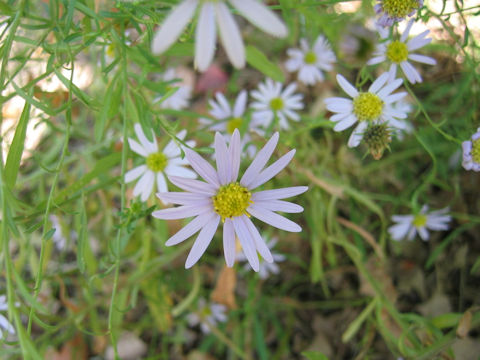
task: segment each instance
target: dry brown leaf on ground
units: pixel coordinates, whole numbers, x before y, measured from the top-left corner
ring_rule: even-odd
[[[224,304],[231,309],[236,309],[237,305],[235,299],[236,273],[234,269],[230,268],[225,265],[218,276],[216,284],[214,289],[211,295],[211,300],[220,304]]]

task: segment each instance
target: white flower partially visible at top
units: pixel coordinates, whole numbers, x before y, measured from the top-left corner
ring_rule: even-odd
[[[348,147],[354,147],[358,146],[362,139],[363,135],[369,124],[388,122],[390,126],[395,128],[396,120],[406,118],[407,114],[392,107],[392,104],[403,98],[407,92],[392,93],[403,83],[403,79],[396,79],[388,84],[387,81],[389,77],[389,73],[384,73],[372,83],[367,92],[360,92],[353,86],[340,74],[337,75],[337,81],[340,86],[353,100],[337,97],[325,99],[326,109],[336,114],[329,119],[335,123],[334,131],[342,131],[358,123],[351,135],[348,142]]]
[[[448,223],[451,221],[451,216],[446,214],[449,212],[449,208],[445,208],[437,211],[428,212],[428,208],[425,204],[417,215],[393,215],[391,220],[397,223],[389,228],[388,230],[393,240],[399,241],[405,238],[409,240],[413,240],[418,232],[423,241],[427,241],[430,235],[427,229],[439,231],[449,229]]]
[[[4,338],[2,329],[13,335],[15,334],[15,330],[13,326],[8,320],[6,317],[1,314],[0,315],[0,340]],[[0,311],[4,311],[8,310],[8,306],[7,299],[5,295],[1,295],[0,298]],[[15,306],[18,307],[20,303],[15,303]]]
[[[246,90],[242,90],[236,98],[233,108],[223,94],[218,91],[215,95],[216,101],[210,98],[209,103],[211,107],[209,114],[218,121],[215,122],[207,118],[203,118],[199,119],[200,123],[208,126],[209,130],[220,132],[224,137],[228,141],[236,128],[240,130],[247,120],[245,113],[248,95]],[[263,132],[252,124],[246,124],[247,129],[242,138],[241,146],[242,150],[247,144],[246,153],[251,158],[255,155],[256,149],[255,145],[251,144],[250,130],[262,134]]]
[[[272,255],[274,262],[270,263],[265,261],[260,260],[259,277],[263,280],[267,279],[271,273],[275,275],[279,273],[280,269],[277,263],[285,260],[285,256],[281,254],[273,253],[272,251]],[[240,262],[244,262],[248,260],[247,259],[243,251],[236,254],[236,260]],[[271,251],[277,242],[277,238],[273,238],[266,241],[267,246]],[[248,264],[245,264],[245,267],[248,268]]]
[[[378,24],[385,27],[388,26],[392,26],[394,22],[398,22],[403,20],[407,16],[412,16],[417,10],[423,6],[423,0],[378,0],[377,4],[374,7],[374,9],[377,14],[381,14],[380,18],[377,21]]]
[[[227,321],[226,308],[224,305],[219,304],[215,303],[211,303],[207,304],[204,298],[198,299],[198,310],[187,315],[187,320],[191,328],[200,324],[201,331],[206,334],[210,333],[210,328],[215,327],[218,323]]]
[[[465,141],[462,143],[463,155],[463,159],[462,166],[467,170],[472,170],[476,172],[480,172],[480,128],[478,128],[476,133],[472,135],[471,140]]]
[[[258,85],[258,89],[251,92],[252,97],[257,101],[252,103],[251,107],[255,110],[252,115],[254,125],[268,128],[277,115],[281,129],[289,129],[288,119],[295,121],[299,121],[300,117],[295,110],[300,110],[304,108],[302,101],[304,97],[300,94],[295,94],[296,84],[291,82],[283,91],[282,84],[267,78],[265,82]]]
[[[166,242],[167,246],[176,245],[200,231],[187,258],[185,268],[191,268],[207,249],[222,219],[223,227],[223,246],[227,266],[232,267],[235,261],[235,237],[237,236],[251,266],[255,271],[259,271],[259,262],[257,251],[267,262],[273,262],[273,256],[250,218],[252,216],[270,225],[286,231],[301,232],[301,226],[274,212],[298,213],[304,211],[301,206],[280,199],[288,198],[307,191],[307,186],[301,186],[251,192],[256,188],[264,184],[285,168],[293,157],[295,150],[289,152],[269,166],[264,168],[273,152],[279,139],[279,134],[275,133],[267,143],[257,154],[239,181],[238,180],[241,154],[241,142],[239,130],[235,129],[228,147],[221,133],[215,134],[215,155],[217,170],[193,150],[185,149],[186,156],[192,167],[206,182],[173,176],[169,176],[169,181],[187,192],[157,193],[159,198],[182,206],[152,212],[154,217],[167,220],[196,217]]]
[[[287,53],[290,58],[285,64],[286,68],[289,72],[293,72],[298,71],[298,80],[308,85],[312,85],[316,83],[324,80],[323,71],[329,71],[333,69],[333,64],[336,60],[336,58],[327,39],[323,35],[319,35],[311,49],[306,39],[300,39],[300,45],[301,49],[288,49]]]
[[[220,37],[224,48],[229,59],[236,68],[243,68],[245,64],[245,50],[240,31],[227,5],[225,0],[184,0],[170,13],[154,36],[152,47],[153,53],[158,54],[163,53],[176,41],[195,14],[197,7],[200,7],[195,39],[195,65],[199,71],[205,71],[211,63],[215,52],[216,36],[216,28],[218,24]],[[270,35],[282,38],[287,36],[287,28],[279,18],[264,4],[255,0],[228,0],[228,1],[237,11],[254,25]]]
[[[189,100],[191,96],[192,87],[182,82],[175,82],[170,85],[170,87],[176,87],[178,88],[175,93],[174,93],[160,103],[160,107],[164,109],[169,109],[180,110],[185,108],[189,106]],[[165,81],[170,81],[181,78],[174,68],[170,68],[160,77]],[[155,101],[158,101],[162,98],[156,98]]]
[[[405,134],[409,134],[413,132],[414,128],[412,124],[406,119],[401,119],[393,118],[393,122],[391,119],[389,122],[391,125],[394,134],[399,140],[403,140]],[[405,114],[408,118],[408,115],[413,109],[412,105],[404,99],[400,99],[400,100],[389,105],[394,112]]]
[[[146,158],[146,163],[132,169],[125,174],[125,182],[128,183],[140,177],[133,191],[134,196],[140,195],[141,201],[146,201],[152,192],[155,182],[157,183],[157,187],[160,192],[168,191],[164,173],[169,176],[173,175],[191,179],[195,179],[197,177],[196,173],[183,166],[189,164],[187,160],[181,158],[181,149],[172,139],[162,151],[159,150],[154,133],[152,129],[153,142],[149,141],[145,135],[139,123],[134,125],[135,132],[140,143],[128,137],[128,141],[131,149],[139,155]],[[182,130],[175,136],[182,141],[186,135],[186,130]],[[187,141],[186,144],[191,147],[195,146],[195,141]]]
[[[388,40],[377,45],[374,57],[367,62],[367,64],[372,65],[381,63],[387,61],[391,63],[389,73],[392,80],[396,77],[397,68],[399,65],[408,80],[412,84],[422,82],[422,77],[412,64],[408,60],[414,61],[430,65],[436,65],[436,60],[428,56],[411,53],[421,48],[431,42],[432,38],[424,38],[430,32],[427,30],[409,40],[408,37],[411,27],[414,21],[412,18],[409,22],[403,34],[401,35],[400,40]],[[385,34],[380,32],[381,38],[386,38]]]

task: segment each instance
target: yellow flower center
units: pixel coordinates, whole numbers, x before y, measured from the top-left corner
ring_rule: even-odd
[[[284,102],[282,98],[278,97],[274,98],[270,101],[270,108],[275,111],[278,111],[283,109],[284,107]]]
[[[316,63],[317,59],[316,54],[314,52],[310,51],[306,53],[304,57],[304,62],[307,64],[312,64]]]
[[[240,129],[242,122],[242,118],[231,118],[227,123],[226,125],[226,129],[229,134],[233,134],[234,130],[237,129],[241,130]]]
[[[472,145],[471,155],[474,162],[475,162],[480,164],[480,139],[478,139],[474,141],[473,140]]]
[[[403,18],[409,14],[413,11],[419,8],[418,0],[383,0],[382,6],[384,11],[391,17],[399,18]]]
[[[384,103],[378,96],[372,93],[366,92],[368,93],[360,93],[353,101],[353,112],[356,116],[359,121],[372,121],[377,119],[381,115]]]
[[[220,187],[216,195],[212,197],[215,212],[221,216],[223,223],[227,217],[228,218],[244,215],[244,214],[248,216],[247,210],[248,206],[252,203],[250,190],[242,186],[237,181]]]
[[[147,167],[154,172],[160,172],[164,170],[167,165],[168,161],[167,156],[160,152],[156,153],[153,153],[149,155],[148,156],[146,162]]]
[[[106,49],[106,55],[110,57],[110,58],[114,58],[115,56],[115,46],[113,44],[109,44]]]
[[[415,216],[413,220],[413,225],[417,228],[425,226],[427,222],[427,216],[423,214],[419,214]]]
[[[408,49],[406,44],[400,41],[396,40],[387,45],[386,55],[389,60],[393,62],[398,64],[402,62],[407,60],[408,56]]]

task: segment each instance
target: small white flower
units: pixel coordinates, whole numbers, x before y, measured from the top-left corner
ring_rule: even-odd
[[[141,201],[146,201],[151,194],[156,181],[158,191],[163,192],[169,191],[168,189],[164,174],[178,176],[191,179],[195,179],[197,174],[183,165],[189,165],[187,160],[181,158],[181,149],[172,139],[162,151],[159,151],[155,135],[152,130],[153,142],[150,142],[145,135],[139,123],[134,125],[135,132],[140,143],[128,137],[128,141],[131,149],[139,155],[146,158],[146,163],[132,169],[125,174],[125,182],[128,183],[140,177],[133,191],[134,196],[140,195]],[[182,130],[175,136],[182,141],[186,135],[186,130]],[[195,141],[187,141],[186,144],[191,147],[195,146]]]
[[[6,317],[1,314],[0,315],[0,341],[4,337],[2,329],[13,335],[15,334],[15,330],[13,326],[8,320]],[[0,311],[5,311],[8,309],[8,305],[7,300],[5,295],[1,295],[0,298]],[[15,305],[17,308],[19,305],[17,302]]]
[[[160,103],[160,107],[164,109],[170,109],[179,110],[189,107],[189,100],[191,96],[192,87],[182,82],[170,84],[171,87],[178,87],[175,93],[174,93]],[[174,68],[169,68],[161,77],[162,80],[166,82],[181,78]],[[160,98],[155,99],[157,102]]]
[[[392,118],[394,119],[389,121],[390,126],[392,127],[393,133],[399,140],[403,140],[405,134],[409,134],[413,132],[414,128],[413,126],[406,118],[404,119]],[[390,109],[397,114],[405,114],[408,118],[408,114],[413,110],[413,106],[408,102],[404,99],[400,99],[400,100],[389,105]]]
[[[215,122],[210,119],[204,118],[200,118],[200,123],[208,126],[209,130],[220,132],[228,142],[235,129],[242,130],[242,128],[247,128],[242,138],[241,148],[243,149],[247,144],[246,153],[251,158],[255,155],[256,149],[255,145],[251,144],[250,130],[262,134],[263,132],[252,124],[246,124],[247,121],[245,113],[248,95],[246,90],[242,90],[236,98],[233,108],[223,94],[218,91],[215,95],[216,101],[212,99],[209,100],[210,107],[209,114],[218,121]]]
[[[285,255],[279,254],[272,252],[272,255],[274,262],[270,263],[265,261],[260,260],[259,277],[263,280],[267,279],[271,273],[275,275],[279,273],[280,269],[277,263],[285,260]],[[277,242],[277,238],[275,237],[269,240],[266,240],[266,244],[269,249],[272,250],[274,246],[275,246]],[[248,260],[247,259],[243,251],[236,254],[236,260],[240,262],[244,262]],[[245,267],[248,269],[249,265],[245,263]]]
[[[372,65],[381,63],[387,61],[391,63],[389,72],[391,80],[396,77],[397,68],[399,65],[408,80],[408,81],[413,84],[422,82],[422,77],[412,64],[408,60],[414,61],[430,65],[436,65],[436,60],[430,57],[413,53],[412,52],[421,48],[431,42],[432,38],[425,38],[429,31],[429,29],[409,40],[408,39],[409,32],[414,21],[412,18],[409,22],[403,34],[401,35],[400,40],[388,40],[377,45],[374,57],[367,62],[367,64]],[[382,38],[386,38],[385,34],[381,33]]]
[[[219,304],[215,303],[211,303],[207,304],[204,298],[198,299],[198,310],[187,315],[187,320],[191,328],[200,324],[200,327],[203,333],[207,334],[211,332],[210,327],[215,327],[219,323],[227,321],[226,308],[224,305]]]
[[[300,117],[295,111],[303,109],[303,96],[300,94],[295,94],[296,87],[296,83],[291,83],[284,90],[282,84],[267,78],[265,82],[259,84],[258,89],[251,92],[252,97],[257,101],[250,105],[255,110],[252,115],[252,119],[255,125],[261,126],[268,129],[272,122],[277,116],[281,129],[289,129],[288,119],[295,121],[299,121]]]
[[[227,5],[225,0],[184,0],[170,13],[154,36],[152,47],[153,53],[160,54],[167,50],[178,38],[186,26],[194,16],[198,6],[199,14],[195,38],[195,66],[202,72],[208,68],[214,56],[217,31],[216,27],[218,24],[220,37],[224,48],[229,59],[236,68],[243,68],[245,64],[245,49],[239,29]],[[255,0],[228,0],[231,5],[243,16],[260,29],[273,36],[282,38],[287,35],[287,28],[279,18],[264,4]]]
[[[467,170],[472,170],[476,172],[480,172],[480,126],[476,133],[472,135],[471,140],[465,141],[462,143],[463,155],[463,159],[462,166]]]
[[[377,4],[374,7],[374,9],[377,14],[381,14],[380,18],[377,21],[378,24],[385,27],[388,26],[392,26],[394,22],[398,22],[403,20],[407,16],[412,16],[415,12],[417,10],[423,6],[423,0],[378,0]]]
[[[427,229],[439,231],[442,230],[448,230],[449,228],[448,224],[451,220],[451,215],[445,215],[449,213],[449,208],[445,208],[440,210],[429,212],[426,204],[417,215],[393,215],[391,220],[397,223],[389,228],[388,230],[393,240],[400,241],[406,237],[409,240],[413,240],[418,232],[423,241],[427,241],[430,235]]]
[[[287,53],[290,58],[285,64],[286,68],[289,72],[293,72],[298,71],[298,80],[308,85],[313,85],[324,80],[323,71],[329,71],[333,69],[333,64],[336,60],[335,54],[332,50],[330,45],[326,38],[321,34],[316,40],[312,49],[304,38],[300,40],[300,45],[301,49],[288,49]]]
[[[293,157],[295,150],[290,151],[272,164],[264,169],[278,142],[279,134],[275,133],[267,143],[257,154],[238,182],[241,153],[241,142],[239,130],[235,129],[228,147],[221,133],[215,134],[215,155],[217,170],[193,150],[185,149],[186,157],[193,168],[206,182],[173,176],[169,176],[170,181],[186,192],[157,193],[159,198],[182,206],[156,211],[152,215],[160,219],[169,220],[196,217],[166,242],[167,246],[176,245],[200,231],[187,258],[185,268],[191,268],[207,249],[222,219],[223,227],[223,246],[227,266],[232,267],[235,260],[235,238],[238,238],[251,266],[255,271],[259,271],[259,262],[257,251],[267,262],[274,262],[271,253],[251,219],[254,217],[270,225],[286,231],[301,232],[301,226],[274,212],[298,213],[303,211],[302,207],[293,203],[280,200],[300,194],[306,191],[308,187],[302,186],[252,192],[256,188],[267,182],[287,166]]]
[[[62,250],[65,248],[66,242],[66,238],[63,236],[62,231],[61,225],[56,215],[50,215],[49,218],[52,224],[52,226],[55,230],[54,235],[53,233],[52,239],[54,243],[58,250]]]
[[[334,131],[342,131],[358,123],[351,135],[348,142],[348,147],[354,147],[358,146],[362,139],[363,135],[369,124],[388,122],[390,126],[395,127],[395,120],[407,118],[407,114],[396,109],[391,105],[406,96],[406,92],[401,92],[392,94],[402,83],[403,79],[396,79],[389,83],[387,81],[389,77],[389,73],[384,73],[372,83],[367,92],[360,92],[353,86],[340,74],[337,75],[337,81],[340,86],[353,100],[337,97],[325,99],[326,109],[332,112],[337,113],[330,118],[331,121],[335,122]]]

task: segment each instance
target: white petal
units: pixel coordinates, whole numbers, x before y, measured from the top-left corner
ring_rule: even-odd
[[[144,133],[142,128],[140,124],[136,123],[134,126],[134,129],[138,139],[145,150],[149,153],[154,153],[158,151],[158,148],[155,135],[152,129],[152,133],[153,141],[149,141]]]
[[[147,170],[147,166],[145,165],[141,165],[139,166],[134,168],[128,171],[125,175],[124,180],[125,178],[125,183],[128,183],[136,179],[142,175]]]
[[[271,211],[276,211],[290,213],[298,213],[303,212],[304,208],[299,205],[290,202],[279,200],[266,200],[262,201],[256,201],[255,204]]]
[[[15,330],[14,328],[7,319],[7,318],[0,314],[0,334],[1,332],[1,328],[5,329],[6,330],[11,334],[15,334]]]
[[[250,189],[253,189],[263,184],[272,178],[285,168],[292,159],[296,151],[297,150],[291,150],[286,154],[276,161],[271,165],[258,174],[258,176],[251,181],[247,187]]]
[[[167,240],[165,246],[172,246],[180,243],[189,238],[207,224],[217,214],[213,213],[206,213],[199,215],[191,221],[175,234]]]
[[[254,271],[258,272],[259,268],[259,261],[258,256],[256,250],[255,244],[250,232],[241,218],[245,216],[244,214],[240,217],[234,217],[232,220],[235,231],[242,246],[243,251],[249,262]]]
[[[231,164],[230,181],[233,182],[237,181],[240,166],[241,150],[241,142],[239,130],[235,129],[230,141],[229,150],[228,148]],[[245,136],[244,139],[245,141]]]
[[[278,132],[276,132],[267,143],[257,154],[255,158],[245,172],[241,179],[240,183],[245,186],[249,187],[248,186],[258,175],[268,161],[276,146],[278,142],[279,136]]]
[[[225,141],[223,136],[218,132],[216,132],[215,137],[215,156],[216,160],[218,177],[220,181],[220,185],[224,185],[231,182],[231,170],[230,168],[231,164],[229,156],[229,152]]]
[[[181,219],[196,216],[206,212],[213,213],[213,208],[211,202],[207,205],[202,206],[192,205],[187,205],[171,208],[154,211],[151,215],[159,219],[168,220]]]
[[[376,79],[370,86],[368,91],[372,93],[376,94],[379,89],[382,88],[387,81],[389,76],[388,73],[384,73]]]
[[[358,146],[363,138],[363,134],[369,124],[365,121],[364,121],[359,123],[359,124],[354,130],[349,138],[348,145],[348,147],[354,147]]]
[[[201,7],[200,13],[196,30],[195,47],[195,67],[197,67],[199,71],[203,72],[208,68],[213,58],[215,50],[216,37],[215,14],[213,2],[205,2]]]
[[[198,177],[196,173],[190,169],[186,168],[182,166],[178,166],[169,164],[165,169],[165,173],[169,176],[176,176],[191,179],[195,179]]]
[[[357,120],[356,116],[352,114],[337,122],[337,123],[334,127],[334,131],[339,132],[344,130],[350,127],[355,123],[357,122]]]
[[[183,205],[192,205],[195,203],[211,201],[211,196],[206,194],[202,194],[186,192],[160,192],[156,194],[160,200],[176,204]]]
[[[389,227],[388,231],[390,234],[393,240],[399,241],[405,238],[410,228],[411,224],[407,222],[403,223],[400,223]]]
[[[203,254],[210,243],[218,227],[220,219],[220,216],[217,215],[211,220],[203,227],[194,243],[185,263],[185,268],[187,269],[193,266],[199,259]]]
[[[255,243],[256,248],[257,250],[264,259],[269,263],[273,262],[273,258],[269,248],[253,223],[248,217],[243,217],[242,219],[244,223],[248,229]]]
[[[146,149],[142,148],[144,147],[134,140],[130,138],[128,138],[128,142],[131,149],[131,150],[140,155],[144,157],[147,157],[149,153]]]
[[[157,186],[158,192],[167,192],[168,190],[167,184],[164,176],[163,173],[159,172],[156,174]]]
[[[141,195],[141,201],[146,201],[150,195],[153,189],[153,187],[155,180],[155,175],[152,171],[148,170],[147,170],[140,179],[137,183],[135,187],[134,186],[133,196],[136,196]]]
[[[230,3],[246,18],[253,24],[265,32],[277,37],[283,38],[287,36],[288,30],[281,20],[270,10],[263,4],[254,0],[230,0]]]
[[[180,177],[174,176],[169,176],[168,178],[173,184],[182,189],[189,192],[202,193],[210,195],[214,195],[217,191],[217,187],[212,186],[211,184],[207,183],[197,180]]]
[[[338,83],[343,90],[350,96],[353,98],[354,98],[359,95],[357,89],[350,84],[341,74],[337,74],[336,78]]]
[[[183,30],[194,14],[198,1],[199,0],[185,0],[171,12],[163,23],[159,31],[156,32],[152,44],[152,51],[155,55],[163,52],[171,46],[180,35]]]
[[[247,91],[246,90],[242,90],[236,99],[233,111],[233,116],[238,118],[243,116],[244,112],[245,112],[248,95]]]
[[[268,224],[275,227],[286,231],[295,232],[299,232],[302,230],[300,226],[292,221],[284,217],[273,212],[263,208],[259,206],[257,208],[256,204],[252,204],[246,209],[251,215]]]
[[[217,173],[211,165],[204,159],[194,151],[188,149],[184,149],[185,153],[193,169],[205,180],[211,184],[218,187],[220,185]]]
[[[414,61],[430,65],[436,65],[436,60],[433,58],[427,56],[416,54],[411,54],[407,57],[410,59]]]
[[[225,260],[228,267],[233,267],[235,260],[236,251],[235,236],[234,227],[231,219],[227,218],[225,221],[223,228],[223,243]]]
[[[228,57],[235,68],[243,68],[245,65],[245,48],[237,25],[227,6],[222,2],[216,2],[216,10],[217,20],[219,27],[221,40]]]
[[[409,62],[405,61],[400,64],[400,65],[405,75],[409,81],[409,82],[413,84],[417,83],[422,82],[422,78],[418,72]]]
[[[397,79],[392,82],[384,87],[379,91],[377,92],[377,96],[381,98],[382,100],[386,97],[392,92],[402,85],[403,81],[403,79]]]
[[[254,202],[258,200],[258,201],[263,200],[274,200],[287,198],[295,196],[303,193],[308,190],[308,186],[295,186],[297,187],[278,188],[280,189],[267,190],[256,192],[252,194],[252,199]]]

